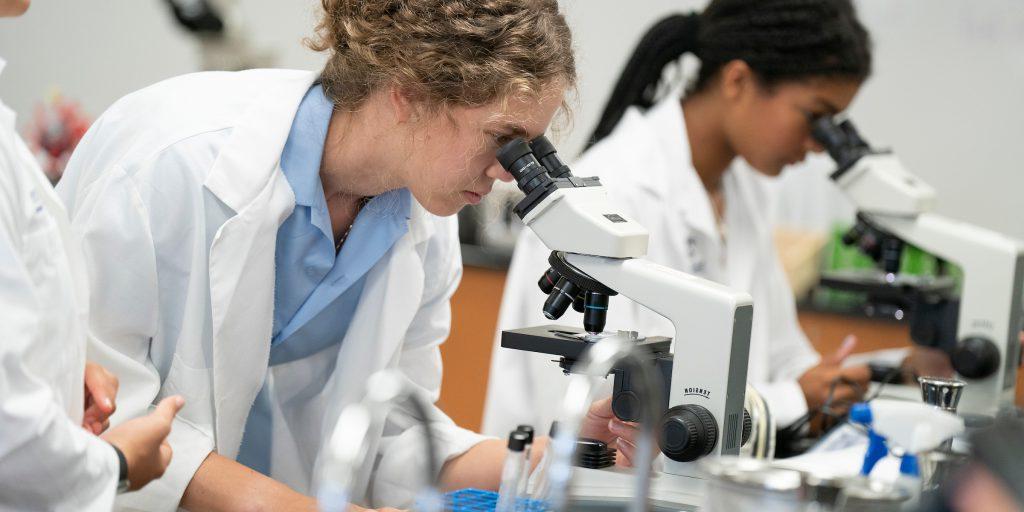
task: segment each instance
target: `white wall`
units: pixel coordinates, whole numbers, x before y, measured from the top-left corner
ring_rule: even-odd
[[[200,69],[198,44],[174,22],[168,7],[160,0],[35,0],[22,18],[0,19],[0,56],[9,62],[0,79],[0,97],[26,120],[32,107],[56,89],[81,103],[87,112],[95,117],[119,97],[162,79]],[[237,0],[238,14],[248,27],[255,46],[273,50],[278,67],[316,69],[322,65],[322,57],[302,46],[301,39],[310,34],[315,21],[317,0]]]
[[[1024,189],[1024,2],[1017,0],[987,0],[979,3],[960,0],[858,0],[859,13],[875,39],[876,72],[852,107],[851,115],[872,143],[894,147],[907,166],[939,189],[939,212],[1024,238],[1024,206],[1019,195]],[[25,18],[0,21],[0,54],[10,62],[0,81],[0,97],[18,112],[26,113],[54,87],[79,100],[94,116],[121,95],[163,78],[199,69],[195,43],[175,27],[163,3],[157,0],[36,0]],[[641,32],[666,13],[705,4],[699,0],[561,0],[574,30],[581,81],[573,131],[562,138],[563,153],[576,154],[593,126],[614,81]],[[274,49],[279,66],[316,69],[323,58],[302,47],[299,41],[311,31],[317,0],[237,0],[258,46]]]

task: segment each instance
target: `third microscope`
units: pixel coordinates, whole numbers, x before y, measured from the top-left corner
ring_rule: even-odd
[[[856,245],[877,261],[881,271],[868,280],[863,274],[830,276],[823,279],[823,284],[900,300],[909,305],[910,336],[915,343],[941,349],[948,353],[953,367],[966,384],[959,406],[959,412],[992,416],[1002,408],[1013,404],[1017,373],[1021,355],[1019,337],[1022,327],[1024,283],[1024,243],[994,232],[932,213],[935,199],[934,189],[906,170],[892,152],[875,150],[862,138],[849,120],[838,122],[829,116],[813,120],[813,136],[828,152],[839,168],[830,177],[858,208],[857,224],[844,238],[844,242]],[[962,269],[963,278],[958,291],[952,279],[920,279],[899,274],[901,254],[908,243]]]

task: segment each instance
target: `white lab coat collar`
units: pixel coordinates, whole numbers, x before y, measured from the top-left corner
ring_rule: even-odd
[[[203,185],[234,211],[239,212],[265,188],[269,179],[280,174],[277,170],[282,143],[286,138],[299,103],[317,75],[311,72],[297,74],[277,82],[265,92],[262,99],[254,103],[233,130],[230,142],[225,145]]]
[[[240,212],[266,188],[271,178],[281,183],[284,177],[278,170],[282,144],[290,130],[291,122],[305,93],[317,77],[317,72],[301,73],[278,82],[262,96],[266,99],[256,102],[234,129],[229,143],[225,145],[217,161],[204,182],[204,186],[235,212]],[[417,201],[413,199],[409,229],[413,242],[418,243],[430,237],[433,232],[433,223],[425,222],[424,216],[429,215]],[[289,206],[280,220],[284,220],[291,210]]]

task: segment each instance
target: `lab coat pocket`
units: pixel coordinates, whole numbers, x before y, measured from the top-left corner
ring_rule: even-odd
[[[202,369],[190,367],[180,358],[178,354],[174,354],[169,372],[162,387],[159,399],[177,394],[185,398],[185,406],[178,414],[177,418],[188,423],[212,438],[214,434],[213,423],[213,402],[211,380],[212,380],[211,369],[206,368]]]

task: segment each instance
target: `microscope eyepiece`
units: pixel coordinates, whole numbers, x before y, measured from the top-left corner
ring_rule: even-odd
[[[572,176],[571,171],[568,166],[561,161],[553,144],[545,136],[541,135],[529,142],[529,144],[535,157],[544,166],[548,173],[553,178],[562,178]]]
[[[826,149],[830,156],[836,163],[839,168],[840,173],[848,169],[861,157],[871,152],[870,146],[862,139],[849,119],[837,124],[831,116],[822,116],[811,120],[811,133],[813,138]]]
[[[501,166],[516,179],[518,186],[527,196],[536,188],[550,182],[545,168],[538,162],[529,145],[525,140],[518,138],[509,142],[499,149],[496,156]]]
[[[513,165],[524,156],[532,155],[532,150],[529,144],[524,140],[519,137],[503,145],[497,152],[496,156],[500,164],[510,172]]]
[[[555,320],[561,317],[572,303],[580,289],[573,283],[562,277],[556,285],[545,302],[543,308],[543,312],[546,318],[550,320]]]

